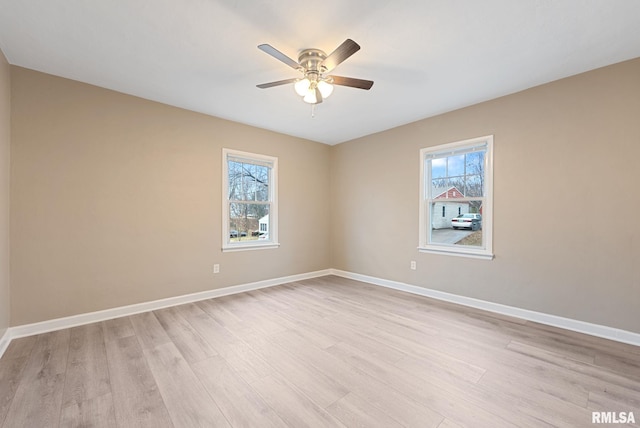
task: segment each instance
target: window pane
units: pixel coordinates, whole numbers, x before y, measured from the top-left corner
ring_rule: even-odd
[[[242,185],[241,177],[242,177],[241,171],[242,165],[241,163],[229,161],[228,164],[228,189],[229,193],[228,195],[229,199],[233,200],[237,200],[241,199]]]
[[[484,196],[484,164],[485,150],[481,151],[457,154],[441,158],[425,160],[431,169],[431,198],[481,197]]]
[[[264,166],[256,166],[255,175],[256,180],[255,193],[255,201],[269,201],[269,168]]]
[[[464,187],[464,181],[459,177],[448,179],[444,178],[432,180],[431,198],[436,199],[444,199],[459,198],[464,197],[463,191]]]
[[[446,177],[446,158],[438,158],[440,159],[434,159],[427,162],[431,162],[431,178],[439,178]]]
[[[450,178],[449,182],[448,197],[451,198],[457,198],[464,197],[465,185],[464,181],[464,177],[454,177]]]
[[[477,175],[466,176],[464,192],[466,197],[479,197],[484,195],[483,182],[483,176]]]
[[[436,179],[432,180],[431,193],[431,198],[438,198],[445,197],[445,193],[448,187],[448,181],[445,177],[441,179]]]
[[[255,199],[255,175],[254,177],[255,166],[251,164],[243,164],[242,172],[243,192],[243,200],[250,201]]]
[[[240,171],[242,183],[242,197],[239,199],[243,201],[248,201],[252,200],[251,195],[254,191],[253,178],[251,172],[253,165],[244,163],[243,162],[241,171]]]
[[[228,161],[229,185],[229,199],[237,201],[269,201],[269,174],[270,168],[266,166],[244,163],[233,161]]]
[[[231,202],[229,205],[229,233],[230,242],[236,242],[263,239],[269,239],[268,235],[269,231],[269,204],[258,204],[239,202]]]
[[[432,220],[429,243],[434,244],[454,245],[483,247],[482,215],[480,214],[482,201],[459,202],[448,200],[438,200],[430,203],[431,217]]]
[[[455,176],[459,176],[464,175],[465,167],[465,154],[450,156],[447,159],[447,175],[450,177]]]
[[[484,161],[485,151],[477,151],[479,152],[474,152],[466,154],[466,175],[475,174],[484,174]]]
[[[436,179],[433,179],[431,185],[431,196],[429,197],[435,198],[439,196],[446,191],[446,190],[448,186],[448,179],[444,178],[440,178]]]

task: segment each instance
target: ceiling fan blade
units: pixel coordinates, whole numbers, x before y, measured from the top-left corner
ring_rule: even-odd
[[[350,39],[347,39],[326,58],[320,63],[320,67],[325,68],[324,72],[329,72],[341,63],[351,56],[361,48],[357,43]]]
[[[259,88],[264,89],[273,87],[287,84],[296,82],[299,79],[295,78],[291,78],[293,79],[288,79],[277,81],[262,84],[256,85]]]
[[[332,83],[336,85],[352,87],[361,89],[368,90],[372,87],[374,83],[373,81],[354,78],[339,76],[332,75],[327,77],[332,80]]]
[[[258,46],[258,50],[259,49],[275,58],[289,66],[297,70],[301,69],[301,65],[297,62],[268,44],[262,44]]]

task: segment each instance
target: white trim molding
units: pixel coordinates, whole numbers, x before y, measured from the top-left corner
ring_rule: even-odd
[[[11,341],[11,333],[9,328],[8,327],[0,337],[0,357],[3,357],[2,356],[8,347]]]
[[[535,322],[568,330],[637,346],[640,346],[640,333],[637,333],[615,328],[586,322],[534,311],[453,294],[408,284],[340,270],[331,269],[331,273],[334,275],[367,283],[410,293],[465,306]]]

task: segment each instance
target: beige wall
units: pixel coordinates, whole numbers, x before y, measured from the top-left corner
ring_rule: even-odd
[[[624,225],[623,214],[640,213],[640,167],[640,61],[636,59],[333,147],[265,131],[16,67],[11,68],[12,116],[11,143],[11,326],[244,283],[333,267],[358,273],[614,327],[640,332],[640,229],[634,224]],[[495,135],[495,190],[494,261],[488,261],[417,253],[419,148],[489,134]],[[222,146],[280,157],[280,249],[232,253],[220,252],[220,170]],[[5,90],[8,77],[5,62],[0,74]],[[219,276],[211,273],[213,262],[222,264]],[[410,259],[418,261],[418,271],[409,270]],[[0,316],[7,316],[6,304],[0,306]],[[0,109],[1,121],[10,116]]]
[[[329,221],[329,146],[283,135],[155,103],[111,91],[17,67],[12,67],[12,109],[11,240],[12,244],[11,325],[17,325],[245,283],[330,268]],[[279,235],[280,249],[221,253],[221,149],[225,147],[279,157]],[[221,274],[212,274],[213,263],[221,264]]]
[[[9,206],[10,134],[10,113],[11,109],[10,72],[10,67],[2,51],[0,51],[0,337],[4,334],[9,325],[10,311],[9,268]]]
[[[335,146],[332,153],[332,265],[339,269],[594,323],[640,332],[640,228],[637,221],[640,212],[640,58],[538,87],[529,90]],[[419,148],[494,134],[494,261],[418,253],[418,218]],[[417,260],[418,270],[410,271],[410,260]]]

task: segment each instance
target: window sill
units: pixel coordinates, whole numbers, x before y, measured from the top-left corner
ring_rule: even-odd
[[[251,244],[242,244],[222,246],[222,252],[228,252],[243,251],[252,250],[273,249],[277,248],[281,245],[279,243],[267,242],[269,243]]]
[[[418,247],[418,252],[446,255],[460,257],[473,258],[477,259],[490,260],[494,259],[494,254],[489,252],[469,250],[456,249],[452,248],[432,247]]]

